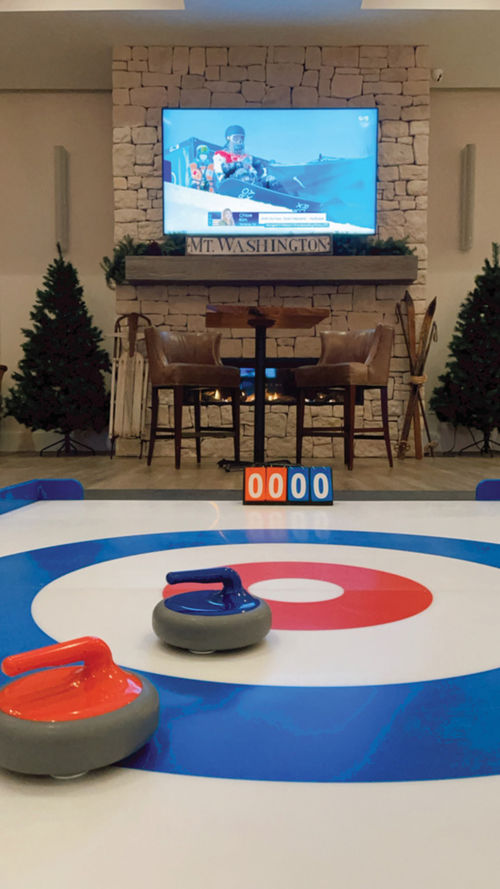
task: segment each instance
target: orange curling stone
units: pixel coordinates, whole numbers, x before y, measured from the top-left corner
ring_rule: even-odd
[[[157,728],[159,716],[159,698],[155,687],[145,678],[124,670],[114,663],[110,649],[102,639],[88,636],[7,657],[2,664],[3,672],[10,677],[29,671],[43,670],[20,678],[0,689],[0,767],[17,772],[58,777],[70,777],[117,762],[142,747]]]

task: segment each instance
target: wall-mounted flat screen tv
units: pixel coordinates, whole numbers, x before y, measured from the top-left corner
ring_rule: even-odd
[[[361,234],[373,234],[376,228],[377,110],[373,108],[277,109],[269,108],[207,109],[162,109],[163,230],[165,234],[208,235]]]

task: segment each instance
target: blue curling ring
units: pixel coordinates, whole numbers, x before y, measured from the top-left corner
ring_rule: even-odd
[[[500,774],[500,668],[447,679],[385,685],[337,687],[282,687],[210,682],[147,673],[160,694],[160,727],[151,742],[139,752],[121,763],[124,767],[219,778],[311,782],[369,782],[450,779]],[[99,563],[143,553],[207,546],[272,543],[372,547],[441,556],[500,568],[500,544],[418,535],[329,530],[238,530],[182,532],[118,537],[54,546],[0,558],[0,656],[53,643],[52,639],[37,626],[31,615],[31,602],[45,585],[68,573]]]

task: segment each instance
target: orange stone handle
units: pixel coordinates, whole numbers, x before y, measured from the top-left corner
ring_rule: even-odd
[[[87,636],[6,657],[2,663],[2,671],[9,676],[15,676],[33,670],[49,667],[55,667],[83,662],[85,666],[85,672],[92,674],[115,666],[112,657],[111,650],[103,640],[96,637]]]

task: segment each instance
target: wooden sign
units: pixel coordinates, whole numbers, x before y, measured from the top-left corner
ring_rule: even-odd
[[[298,235],[289,237],[273,236],[245,237],[231,237],[227,236],[215,237],[186,237],[186,253],[201,255],[253,255],[280,254],[323,254],[332,252],[332,241],[329,235]]]

